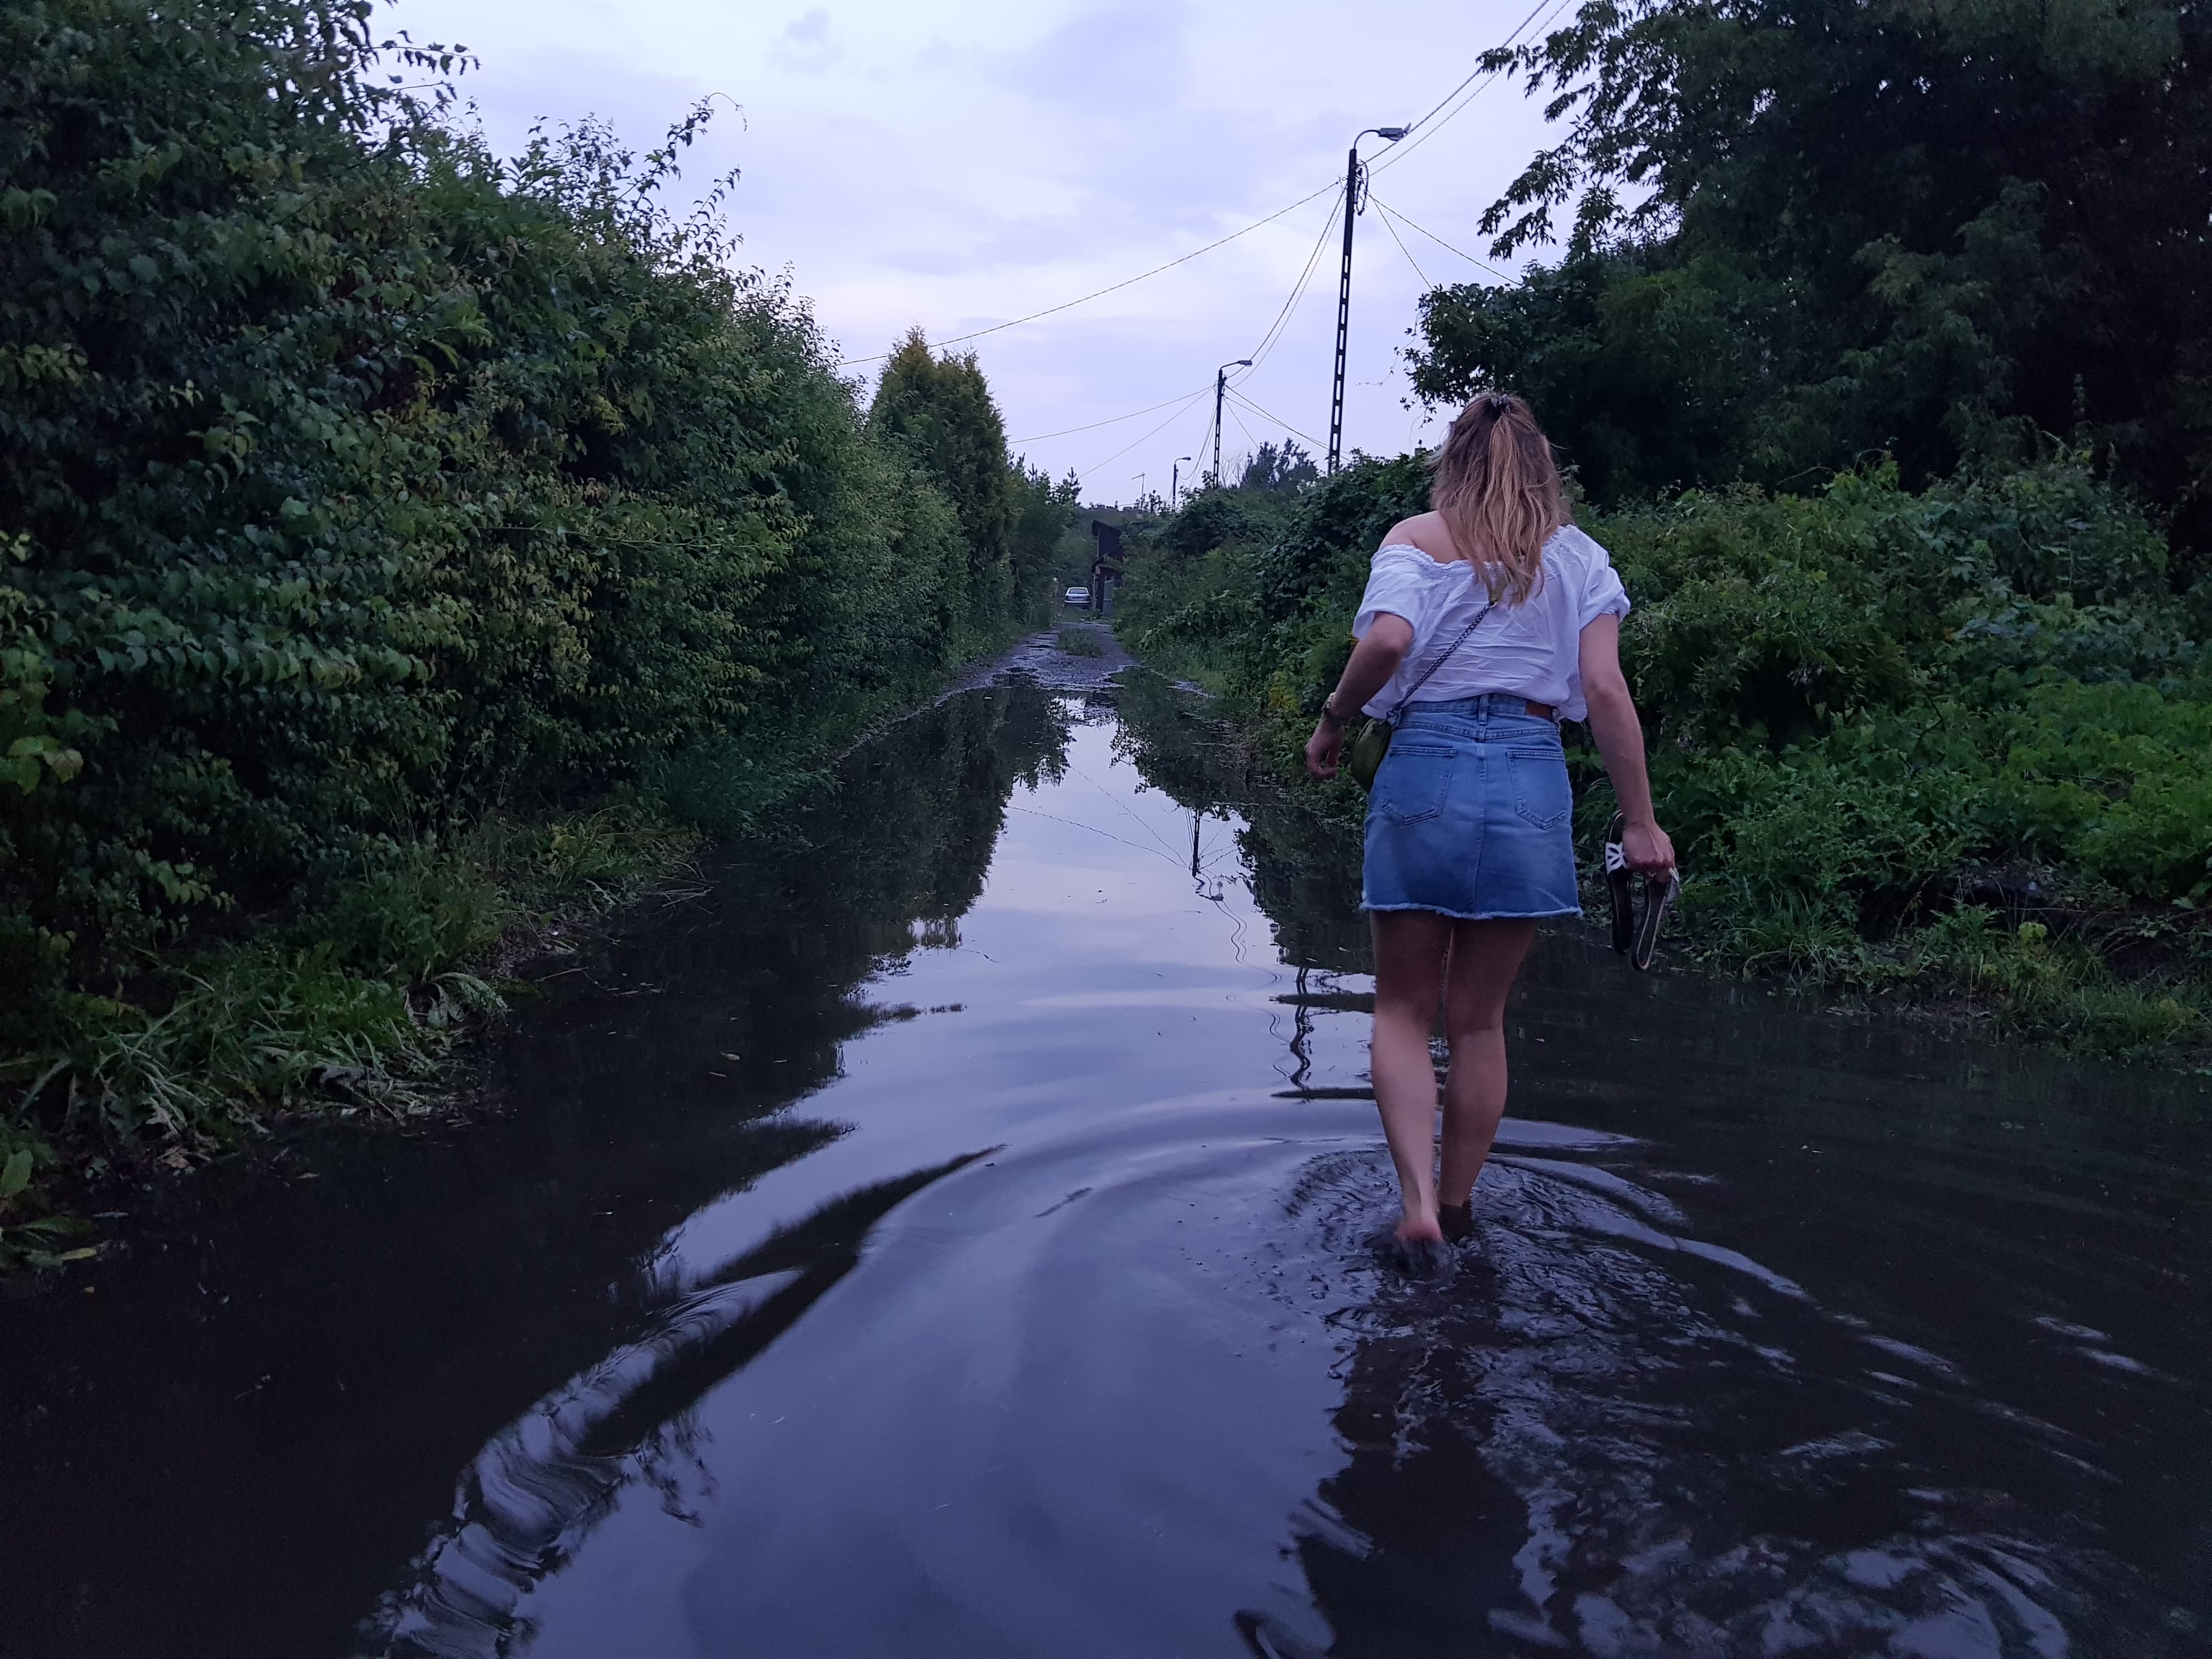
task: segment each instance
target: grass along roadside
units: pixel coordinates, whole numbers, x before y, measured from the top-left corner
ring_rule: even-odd
[[[221,942],[198,941],[143,960],[136,974],[101,995],[65,994],[47,1003],[43,1030],[0,1055],[0,1272],[59,1267],[97,1252],[85,1200],[118,1179],[179,1172],[260,1139],[289,1114],[337,1114],[386,1123],[430,1114],[447,1092],[447,1071],[458,1044],[484,1020],[507,1011],[514,989],[504,971],[520,958],[681,877],[708,836],[772,835],[796,800],[832,784],[836,761],[1030,631],[1026,621],[963,633],[952,665],[821,711],[810,732],[774,747],[732,741],[702,744],[659,768],[649,790],[620,792],[589,809],[556,815],[497,817],[463,833],[418,842],[319,908],[295,917],[249,917]]]
[[[266,1134],[272,1121],[295,1112],[346,1111],[390,1121],[429,1112],[453,1048],[474,1023],[507,1006],[500,969],[524,951],[629,901],[684,870],[700,836],[638,800],[618,800],[586,811],[534,821],[495,820],[448,842],[425,842],[320,911],[246,938],[148,961],[136,980],[108,996],[71,995],[55,1007],[45,1044],[0,1065],[12,1098],[0,1125],[0,1269],[56,1267],[97,1250],[79,1200],[115,1178],[183,1169]]]

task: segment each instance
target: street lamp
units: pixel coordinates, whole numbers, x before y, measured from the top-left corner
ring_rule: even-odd
[[[1410,129],[1401,126],[1366,129],[1354,137],[1349,153],[1344,205],[1344,225],[1331,416],[1327,464],[1330,474],[1338,469],[1340,450],[1352,259],[1354,218],[1364,207],[1364,168],[1358,155],[1358,141],[1371,133],[1394,143],[1405,137]]]
[[[1171,472],[1170,512],[1176,511],[1179,501],[1179,465],[1191,461],[1193,457],[1176,458]]]
[[[1224,397],[1225,392],[1225,371],[1227,367],[1251,367],[1253,360],[1237,360],[1232,363],[1222,365],[1217,371],[1217,401],[1213,428],[1214,443],[1212,480],[1216,488],[1223,485],[1221,455],[1221,428]]]

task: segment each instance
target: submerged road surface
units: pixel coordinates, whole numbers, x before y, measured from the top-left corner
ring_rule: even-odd
[[[1514,1113],[1475,1200],[1480,1232],[1449,1283],[1413,1286],[1375,1269],[1357,1242],[1390,1212],[1391,1182],[1365,1082],[1363,938],[1338,846],[1285,805],[1244,794],[1171,691],[1036,646],[1009,678],[961,692],[848,757],[839,787],[775,841],[724,848],[698,890],[648,902],[611,944],[533,968],[547,994],[496,1034],[486,1063],[498,1112],[412,1139],[329,1135],[177,1186],[119,1224],[128,1251],[0,1314],[0,1652],[11,1656],[760,1656],[762,1659],[1548,1655],[2201,1656],[2212,1651],[2210,1109],[2192,1082],[2054,1060],[1796,1007],[1757,987],[1627,973],[1571,927],[1546,935],[1513,1011]]]

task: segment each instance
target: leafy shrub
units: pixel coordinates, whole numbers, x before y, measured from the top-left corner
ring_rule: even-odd
[[[1889,465],[1843,476],[1812,496],[1699,491],[1585,522],[1611,552],[1636,605],[1622,629],[1623,657],[1646,722],[1655,796],[1685,862],[1684,915],[1708,953],[1748,966],[1879,989],[1900,988],[1992,1001],[2026,1025],[2105,1053],[2204,1041],[2212,938],[2197,907],[2212,895],[2212,683],[2197,644],[2195,600],[2173,592],[2157,531],[2073,459],[1905,492]],[[1246,502],[1213,503],[1153,532],[1133,562],[1127,608],[1134,649],[1172,668],[1201,658],[1279,775],[1292,779],[1317,706],[1340,672],[1370,556],[1390,523],[1422,506],[1421,458],[1357,464],[1304,494],[1264,546],[1255,544]],[[2035,870],[2042,921],[1961,902],[2021,870]],[[1607,791],[1584,788],[1577,823],[1590,845],[1613,809]],[[1316,792],[1324,816],[1356,818],[1364,799],[1342,782]],[[1585,784],[1603,775],[1587,749],[1570,757]]]
[[[386,1052],[408,1077],[452,975],[521,909],[599,899],[659,862],[669,827],[588,809],[623,791],[687,778],[702,807],[738,757],[753,763],[744,811],[757,814],[809,775],[817,757],[1041,605],[1010,566],[1004,446],[972,363],[953,390],[990,418],[955,468],[890,418],[872,425],[801,301],[737,264],[714,196],[689,219],[659,205],[704,106],[641,157],[594,124],[537,135],[507,162],[386,76],[435,83],[458,66],[442,49],[374,46],[368,0],[193,0],[151,10],[109,0],[24,0],[0,15],[0,1080],[32,1091],[48,1121],[204,1133]],[[200,1029],[211,986],[241,996],[252,1040]],[[907,427],[930,416],[927,397],[901,404]]]

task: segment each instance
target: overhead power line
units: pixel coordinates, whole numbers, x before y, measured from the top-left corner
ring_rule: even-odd
[[[1250,432],[1234,407],[1232,406],[1226,410],[1231,418],[1235,421],[1252,447],[1253,452],[1256,453],[1259,447],[1259,441]]]
[[[1281,331],[1310,283],[1320,254],[1334,224],[1340,203],[1334,207],[1322,226],[1298,279],[1260,346],[1253,351],[1255,366],[1279,343]],[[1189,395],[1181,395],[1125,414],[1060,431],[1007,440],[1011,446],[1036,442],[1110,425],[1188,401]],[[1210,415],[1206,433],[1200,445],[1210,443],[1212,422]],[[1249,371],[1236,379],[1249,378]]]
[[[1091,466],[1079,469],[1079,476],[1085,477],[1111,463],[1175,422],[1187,410],[1190,404],[1212,390],[1212,386],[1206,386],[1181,401],[1182,404],[1157,426]]]
[[[1379,216],[1395,241],[1425,289],[1436,286],[1427,277],[1397,232],[1393,216],[1387,209],[1381,209],[1381,204],[1370,195],[1369,199],[1381,210]]]
[[[1486,71],[1479,66],[1432,108],[1407,126],[1407,134],[1418,131]],[[1504,45],[1511,45],[1528,27],[1529,22],[1542,9],[1547,0],[1538,0],[1538,3],[1507,38]]]
[[[1266,216],[1200,247],[1152,269],[1073,300],[991,326],[939,342],[941,347],[958,344],[1042,319],[1100,298],[1188,262],[1265,226],[1337,187],[1334,181]],[[882,361],[893,354],[888,352],[842,361],[836,366],[842,368]]]
[[[1213,241],[1143,272],[1060,304],[936,343],[941,347],[959,344],[1053,315],[1120,290],[1175,268],[1274,222],[1341,185],[1334,180],[1280,209]],[[1370,173],[1387,168],[1433,135],[1432,131],[1455,118],[1499,72],[1476,69],[1444,99],[1407,129],[1410,138],[1369,167]],[[839,361],[837,368],[853,367],[884,360],[893,354],[888,352]],[[1536,14],[1533,9],[1500,46],[1511,46],[1519,39]],[[1547,25],[1571,0],[1555,0],[1544,21]],[[1456,99],[1462,101],[1438,121],[1437,116]],[[1483,83],[1462,100],[1462,94],[1478,79]]]
[[[1399,143],[1370,166],[1369,173],[1380,172],[1397,164],[1455,118],[1496,79],[1500,71],[1477,68],[1449,97],[1414,125],[1419,133]],[[1571,0],[1554,0],[1538,28],[1545,28]],[[1500,46],[1511,46],[1529,25],[1528,17]],[[1455,100],[1459,101],[1438,119],[1437,112]]]
[[[1382,210],[1387,223],[1393,219],[1401,222],[1446,250],[1510,283],[1516,279],[1510,274],[1454,246],[1370,194],[1370,201]]]
[[[1231,392],[1242,402],[1258,414],[1296,436],[1304,439],[1307,442],[1317,445],[1320,441],[1284,420],[1241,392]]]
[[[1338,200],[1321,228],[1309,257],[1288,297],[1258,346],[1252,352],[1252,369],[1239,380],[1249,377],[1279,343],[1292,313],[1309,287],[1338,216],[1345,206],[1340,185]]]
[[[1194,393],[1179,395],[1139,410],[1081,426],[1050,433],[1007,440],[1009,446],[1036,442],[1094,429],[1137,417],[1176,404],[1188,402],[1189,398],[1212,388],[1202,386]]]

